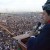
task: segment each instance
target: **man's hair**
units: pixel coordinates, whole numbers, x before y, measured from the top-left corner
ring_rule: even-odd
[[[50,15],[50,10],[45,10],[48,15],[49,17]]]

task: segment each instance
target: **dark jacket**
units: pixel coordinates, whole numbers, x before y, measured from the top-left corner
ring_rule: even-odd
[[[32,37],[28,40],[27,45],[27,50],[50,50],[50,24],[46,24],[42,29],[39,35],[35,38]]]

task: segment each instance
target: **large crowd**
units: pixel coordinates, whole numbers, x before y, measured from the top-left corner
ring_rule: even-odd
[[[6,21],[6,25],[7,25],[7,27],[9,27],[11,32],[14,33],[16,35],[24,34],[26,31],[32,31],[34,26],[38,24],[37,23],[40,21],[40,17],[42,19],[40,15],[36,15],[36,16],[30,16],[30,17],[25,16],[25,17],[18,17],[18,16],[15,16],[15,17],[8,17]],[[37,17],[38,16],[38,17]]]
[[[15,36],[22,34],[26,34],[24,33],[28,31],[33,31],[34,25],[35,27],[40,20],[39,20],[40,18],[42,22],[41,14],[40,16],[40,14],[36,14],[34,15],[30,15],[30,17],[24,16],[19,16],[21,17],[17,16],[13,16],[15,17],[9,16],[8,16],[5,18],[6,22],[5,21],[3,25],[9,28],[8,29],[12,34],[13,32]],[[10,35],[5,33],[6,32],[0,32],[0,50],[17,50],[18,49],[18,45],[17,40],[13,39]],[[37,18],[37,16],[38,16],[38,17]],[[2,31],[3,31],[3,30],[2,29]]]
[[[17,50],[18,49],[18,45],[17,40],[16,40],[12,38],[11,37],[9,34],[6,34],[2,32],[0,32],[0,50]]]

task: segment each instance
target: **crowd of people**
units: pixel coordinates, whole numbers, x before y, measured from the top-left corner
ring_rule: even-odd
[[[9,28],[7,28],[12,34],[13,32],[15,36],[17,36],[21,34],[25,34],[27,32],[35,30],[33,29],[35,25],[36,26],[39,21],[40,15],[41,16],[42,15],[37,14],[39,15],[33,16],[27,17],[28,16],[22,17],[16,17],[18,16],[14,17],[8,16],[6,19],[6,21],[3,25]],[[17,50],[18,48],[18,44],[17,40],[13,39],[10,35],[4,32],[0,32],[0,50]],[[39,16],[38,18],[37,16],[38,16]],[[3,31],[3,30],[2,29],[2,31]]]
[[[26,31],[32,31],[34,26],[38,24],[37,23],[41,20],[39,19],[42,19],[40,13],[38,14],[37,12],[34,17],[34,15],[33,15],[29,17],[25,16],[21,17],[23,16],[18,17],[20,16],[9,17],[9,15],[7,19],[6,18],[6,23],[7,27],[9,27],[11,32],[15,34],[16,35],[24,34]],[[37,18],[37,16],[38,16],[38,17]]]
[[[9,34],[6,34],[2,32],[0,32],[0,50],[17,50],[18,49],[18,45],[17,40],[13,39]]]

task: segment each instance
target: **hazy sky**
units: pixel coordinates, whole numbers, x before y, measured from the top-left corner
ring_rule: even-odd
[[[21,12],[26,11],[30,11],[28,12],[32,11],[30,12],[35,11],[42,11],[42,4],[43,6],[46,1],[47,0],[0,0],[0,12],[14,12],[12,11],[17,12],[19,12],[23,11]]]

